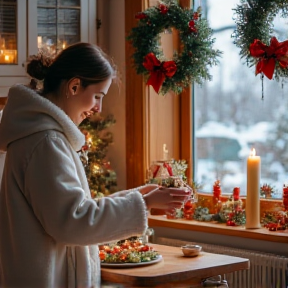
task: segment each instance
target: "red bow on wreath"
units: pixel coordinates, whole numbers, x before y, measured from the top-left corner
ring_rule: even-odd
[[[288,64],[288,40],[279,43],[276,37],[272,37],[270,41],[270,46],[263,44],[260,40],[256,39],[254,41],[250,46],[250,55],[256,58],[260,58],[257,64],[255,73],[256,75],[262,72],[271,80],[275,69],[276,60],[279,62],[280,67],[287,68]]]
[[[177,71],[177,67],[175,61],[166,61],[160,62],[152,52],[148,54],[147,54],[144,59],[143,66],[150,72],[150,76],[147,82],[147,85],[151,85],[157,93],[158,93],[166,77],[167,77],[171,78],[176,72]]]

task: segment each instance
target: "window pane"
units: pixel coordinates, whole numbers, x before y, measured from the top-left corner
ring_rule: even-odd
[[[80,8],[80,0],[60,0],[59,3],[60,6],[79,6]]]
[[[7,0],[5,1],[0,1],[0,64],[17,64],[17,16],[16,18],[17,12],[17,0]]]
[[[55,0],[47,0],[49,1],[45,0],[37,0],[37,4],[39,8],[41,6],[48,7],[48,6],[55,7],[57,3],[57,1]]]
[[[80,41],[80,10],[59,9],[58,14],[58,40],[62,43],[66,43],[66,45],[69,45]]]
[[[42,46],[47,47],[48,50],[52,49],[55,51],[56,48],[55,43],[57,43],[57,13],[56,9],[37,8],[38,18],[38,22],[37,26],[38,32],[38,48],[41,48]]]
[[[285,109],[288,103],[287,94],[287,83],[283,85],[275,80],[270,80],[265,77],[263,83],[264,100],[262,98],[262,84],[260,75],[255,76],[255,67],[249,68],[239,54],[240,48],[236,47],[231,36],[237,27],[233,19],[234,9],[241,0],[202,0],[203,14],[208,20],[212,29],[214,30],[215,43],[214,47],[224,52],[220,59],[220,64],[210,69],[213,79],[201,86],[195,84],[195,141],[196,145],[195,166],[195,180],[203,185],[203,191],[212,192],[212,187],[215,180],[220,179],[223,193],[232,193],[233,188],[239,186],[242,195],[246,195],[246,161],[251,148],[255,148],[257,153],[261,158],[261,181],[260,185],[267,184],[271,185],[274,189],[273,197],[281,197],[283,184],[288,183],[288,117]],[[287,21],[277,16],[274,21],[275,34],[279,41],[288,40]]]
[[[80,41],[80,0],[58,0],[54,1],[42,0],[38,0],[38,48],[47,49],[50,53],[54,53],[72,44]]]

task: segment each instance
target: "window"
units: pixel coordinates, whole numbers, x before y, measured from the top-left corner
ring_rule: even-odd
[[[0,64],[6,64],[10,65],[13,64],[17,64],[17,0],[0,0]]]
[[[237,4],[241,4],[239,0],[202,0],[203,17],[209,20],[210,26],[214,31],[215,47],[223,52],[219,65],[210,69],[210,73],[213,77],[212,81],[204,83],[201,87],[195,84],[194,91],[195,107],[194,111],[195,127],[195,181],[203,185],[203,192],[212,192],[212,187],[215,180],[220,179],[223,193],[232,193],[232,188],[239,186],[242,195],[246,195],[246,161],[251,148],[255,148],[257,153],[261,158],[261,185],[268,184],[273,187],[275,192],[271,197],[282,198],[282,186],[288,181],[288,136],[287,91],[288,85],[264,77],[263,86],[264,99],[262,99],[262,84],[260,75],[255,76],[255,67],[249,68],[239,54],[240,50],[233,42],[232,34],[237,27],[232,17]],[[280,42],[288,39],[287,24],[284,19],[277,15],[274,21],[275,35]]]
[[[37,11],[38,17],[37,21],[38,37],[38,48],[46,48],[49,52],[53,53],[63,49],[67,46],[80,41],[80,0],[38,0],[37,2],[38,6]]]

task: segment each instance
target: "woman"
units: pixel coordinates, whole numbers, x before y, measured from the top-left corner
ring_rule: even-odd
[[[44,56],[32,59],[27,66],[27,71],[30,76],[43,81],[43,90],[39,93],[30,87],[19,85],[11,87],[0,125],[0,150],[7,151],[1,186],[0,203],[0,287],[38,287],[100,287],[100,266],[97,244],[109,242],[143,234],[147,226],[146,210],[152,207],[167,208],[172,203],[179,207],[187,194],[184,190],[176,189],[160,188],[156,185],[149,185],[126,191],[121,191],[96,201],[91,198],[83,166],[77,153],[84,143],[84,137],[78,127],[82,120],[94,113],[101,111],[102,99],[107,92],[115,75],[115,69],[111,61],[97,46],[86,43],[77,43],[64,50],[50,63]]]

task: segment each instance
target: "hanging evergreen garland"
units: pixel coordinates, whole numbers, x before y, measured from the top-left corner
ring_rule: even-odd
[[[147,85],[151,85],[158,94],[165,94],[169,91],[173,91],[180,94],[184,88],[190,85],[192,81],[202,84],[204,80],[211,80],[211,76],[208,71],[208,66],[212,66],[218,63],[217,58],[222,53],[212,48],[214,41],[212,38],[212,30],[210,29],[206,20],[201,18],[201,8],[199,7],[196,12],[187,8],[181,8],[175,0],[163,0],[158,6],[154,6],[136,14],[135,18],[139,20],[138,25],[132,29],[127,39],[131,42],[135,50],[132,56],[137,74],[142,74],[145,78]],[[170,30],[174,28],[179,31],[179,36],[182,44],[180,53],[174,52],[173,59],[166,60],[159,44],[160,37],[160,33]]]
[[[280,43],[274,35],[273,24],[274,19],[278,13],[284,18],[288,16],[288,0],[241,0],[241,5],[237,5],[236,11],[236,29],[232,36],[234,39],[234,44],[241,49],[240,54],[241,58],[246,58],[247,65],[251,67],[255,65],[256,66],[255,75],[262,73],[262,80],[264,75],[269,79],[275,78],[277,81],[288,77],[288,40]]]

